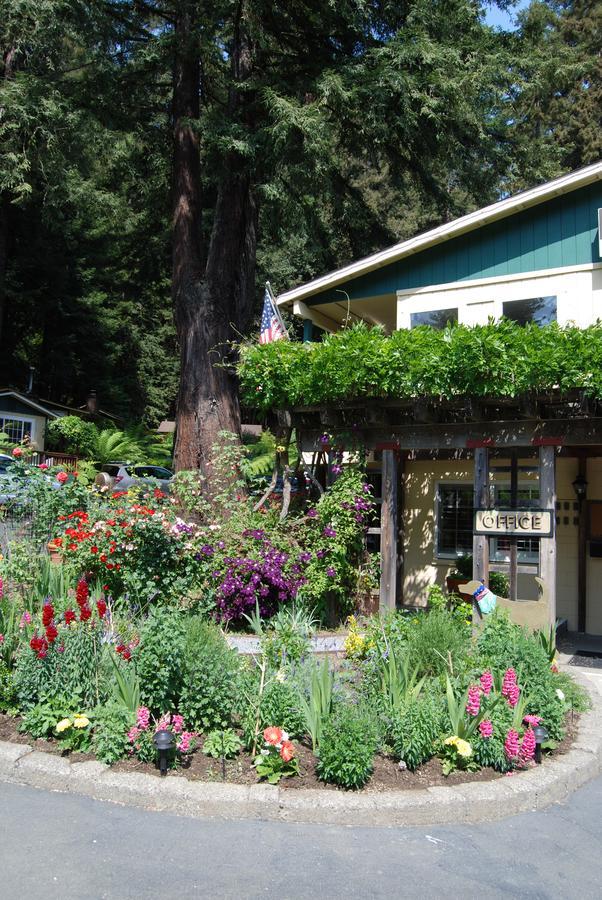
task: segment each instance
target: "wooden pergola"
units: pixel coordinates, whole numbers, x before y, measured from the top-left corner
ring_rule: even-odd
[[[463,397],[402,400],[375,398],[334,402],[330,405],[275,410],[271,415],[271,427],[281,430],[295,428],[300,448],[305,453],[314,451],[324,431],[336,434],[338,445],[359,446],[382,452],[381,554],[380,610],[392,609],[403,603],[402,591],[404,562],[403,507],[403,474],[406,461],[418,459],[474,459],[474,508],[483,509],[490,507],[489,470],[492,455],[509,457],[511,461],[511,502],[516,502],[518,456],[537,457],[539,465],[540,505],[556,519],[556,457],[560,455],[578,458],[581,473],[587,458],[602,455],[602,403],[589,397],[582,391],[563,393],[551,392],[513,398],[475,398]],[[553,528],[552,533],[539,539],[539,574],[547,586],[551,622],[556,619],[556,536]],[[579,630],[585,630],[586,590],[586,543],[585,516],[579,515],[578,608]],[[489,570],[489,536],[473,534],[473,578],[487,581]],[[510,561],[511,599],[516,599],[517,543],[512,539]]]

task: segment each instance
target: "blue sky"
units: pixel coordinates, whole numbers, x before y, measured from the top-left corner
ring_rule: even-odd
[[[514,18],[517,12],[529,5],[529,0],[520,0],[513,9],[507,12],[502,11],[495,7],[488,7],[486,11],[486,20],[487,24],[500,27],[509,30],[513,30],[515,26],[514,22]]]

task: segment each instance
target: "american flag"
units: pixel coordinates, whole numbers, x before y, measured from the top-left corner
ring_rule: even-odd
[[[260,329],[259,344],[265,344],[288,337],[287,333],[279,313],[271,296],[269,289],[266,287],[264,298],[264,302]]]

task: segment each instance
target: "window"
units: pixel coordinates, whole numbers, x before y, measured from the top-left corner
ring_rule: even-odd
[[[473,485],[462,485],[440,484],[438,490],[437,517],[437,556],[455,556],[465,553],[472,553],[473,545]]]
[[[134,468],[134,473],[137,477],[152,478],[167,480],[171,479],[173,477],[171,472],[161,467],[138,466]]]
[[[538,561],[539,555],[539,539],[535,538],[517,539],[517,556],[518,562],[528,563]],[[524,487],[519,487],[517,491],[517,508],[539,508],[539,489],[537,485]],[[497,561],[509,561],[511,542],[509,538],[498,537],[491,543],[491,559]],[[510,488],[497,486],[495,493],[495,507],[510,508]]]
[[[31,438],[34,424],[30,421],[20,419],[5,417],[0,417],[0,431],[6,434],[11,443],[19,443],[27,436]]]
[[[544,297],[524,300],[517,300],[505,302],[502,305],[503,316],[516,322],[521,325],[531,322],[541,326],[557,320],[557,300],[556,296],[548,296]]]
[[[458,308],[450,308],[444,309],[412,313],[410,315],[410,326],[413,328],[422,325],[426,325],[439,330],[443,329],[449,324],[453,324],[458,322]]]

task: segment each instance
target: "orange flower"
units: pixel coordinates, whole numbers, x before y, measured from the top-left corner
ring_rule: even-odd
[[[264,730],[263,735],[264,739],[267,743],[275,746],[281,741],[282,737],[282,729],[274,726],[270,726]]]
[[[284,741],[281,748],[280,753],[281,757],[284,762],[290,762],[294,758],[295,754],[295,749],[293,743],[290,741]]]

